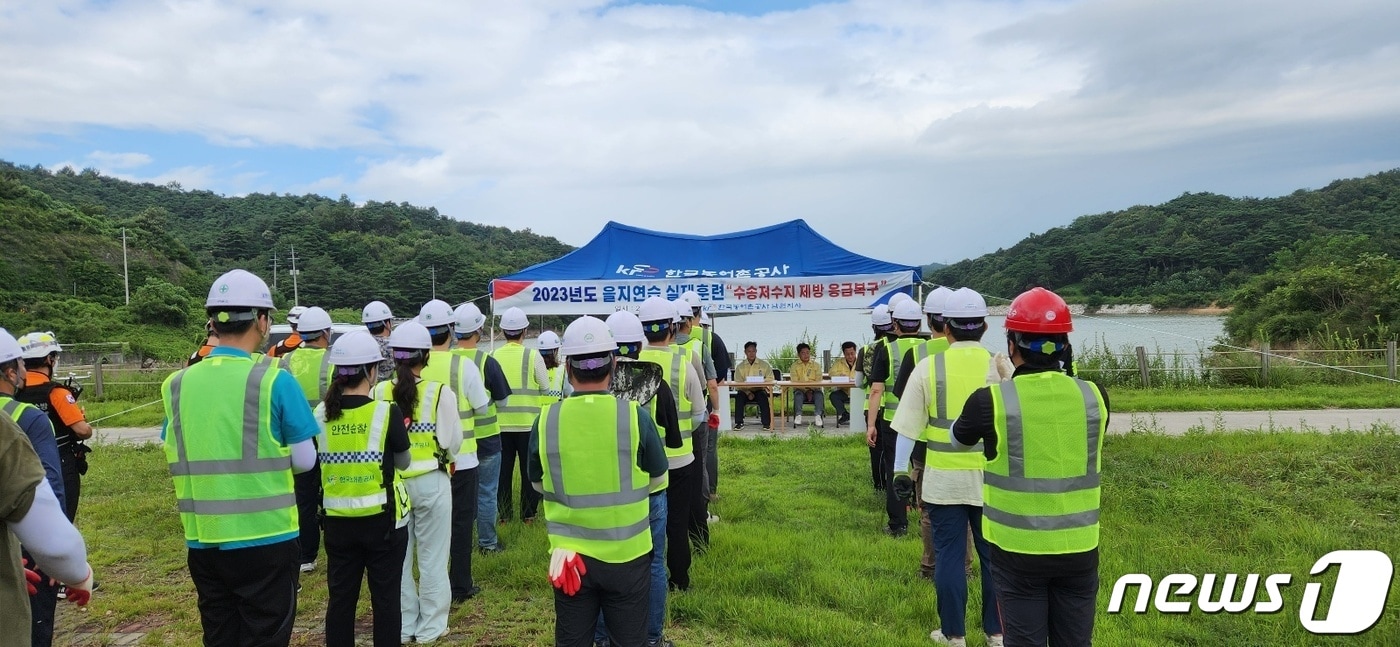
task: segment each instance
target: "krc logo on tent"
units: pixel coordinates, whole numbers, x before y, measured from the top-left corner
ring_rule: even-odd
[[[1394,569],[1390,559],[1384,552],[1369,550],[1337,550],[1329,553],[1316,561],[1309,572],[1314,576],[1320,575],[1335,565],[1339,568],[1335,586],[1329,601],[1320,600],[1323,584],[1319,582],[1307,582],[1298,612],[1299,621],[1306,630],[1313,634],[1352,635],[1366,631],[1378,622],[1383,612],[1390,588]],[[1278,613],[1285,606],[1281,590],[1292,582],[1292,574],[1273,574],[1263,578],[1263,592],[1259,590],[1260,574],[1244,575],[1243,591],[1237,591],[1239,576],[1231,573],[1219,578],[1214,574],[1205,574],[1199,580],[1194,574],[1170,574],[1155,583],[1147,574],[1127,574],[1116,580],[1107,612],[1120,614],[1128,587],[1135,585],[1139,587],[1132,611],[1138,614],[1147,613],[1149,598],[1159,613],[1190,613],[1193,605],[1191,599],[1172,599],[1190,596],[1200,587],[1194,601],[1197,609],[1208,614],[1253,612],[1260,614]],[[1318,620],[1319,607],[1325,608],[1325,615]],[[1218,578],[1222,583],[1217,593],[1216,583]]]

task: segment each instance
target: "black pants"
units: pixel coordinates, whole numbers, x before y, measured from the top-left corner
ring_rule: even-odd
[[[449,577],[453,599],[469,597],[474,586],[472,571],[472,550],[474,546],[473,533],[476,524],[479,468],[472,468],[467,470],[456,470],[451,479],[451,485],[453,505],[451,528]]]
[[[532,519],[536,516],[542,496],[534,490],[528,481],[527,469],[529,432],[502,432],[500,436],[502,443],[502,461],[499,480],[498,501],[498,518],[502,521],[507,521],[513,518],[513,482],[518,463],[521,495],[520,516],[522,520]]]
[[[1057,647],[1087,647],[1091,644],[1099,579],[1097,568],[1052,574],[1019,570],[993,558],[992,571],[1001,612],[1006,647],[1043,647],[1048,644]],[[1030,556],[1017,556],[1022,561],[1034,558]]]
[[[644,647],[650,602],[649,597],[651,552],[633,560],[618,564],[602,562],[581,554],[587,572],[582,579],[580,590],[573,596],[566,595],[558,589],[554,590],[556,621],[555,647],[591,647],[600,609],[611,636],[611,644],[615,647]]]
[[[877,442],[873,447],[869,447],[869,452],[873,485],[875,492],[884,492],[886,481],[890,479],[884,467],[883,452],[883,445],[879,442],[879,438],[877,435]],[[862,420],[869,420],[864,411],[862,412]]]
[[[897,434],[883,417],[877,421],[878,439],[877,443],[880,447],[883,484],[885,488],[886,507],[888,519],[888,525],[891,530],[902,530],[907,529],[908,524],[906,504],[896,498],[892,485],[893,467],[895,460]]]
[[[736,392],[733,420],[736,426],[741,426],[743,423],[745,407],[749,405],[756,405],[759,411],[760,420],[763,427],[771,427],[771,412],[769,398],[760,390],[740,390]]]
[[[299,548],[296,541],[286,541],[270,545],[230,550],[188,548],[188,567],[197,592],[205,647],[284,647],[289,644],[296,614]]]
[[[699,465],[700,485],[692,502],[687,529],[688,533],[696,551],[700,553],[707,551],[709,546],[708,509],[708,497],[710,484],[705,465],[706,459],[705,451],[711,430],[706,424],[702,423],[694,431],[692,435],[695,459],[694,465]]]
[[[300,532],[298,541],[300,548],[300,563],[310,563],[316,560],[320,545],[320,513],[322,498],[322,489],[320,467],[318,462],[310,471],[294,475],[294,484],[299,518]]]
[[[666,491],[668,511],[667,520],[667,553],[666,557],[670,586],[684,591],[691,586],[689,571],[692,560],[691,547],[688,528],[695,504],[702,492],[702,466],[698,461],[687,466],[669,471],[669,484]]]
[[[65,490],[64,513],[71,523],[75,521],[81,493],[81,476],[79,472],[78,460],[72,444],[64,447],[59,448],[60,468]]]
[[[829,400],[834,408],[838,422],[845,422],[849,417],[847,406],[849,402],[849,392],[844,389],[837,388],[832,390],[829,396]]]
[[[406,528],[394,528],[391,516],[371,521],[328,517],[325,522],[325,542],[329,596],[325,619],[325,643],[327,647],[353,647],[355,643],[355,623],[362,579],[367,578],[373,616],[373,646],[378,647],[397,647],[400,643],[401,614],[400,591],[408,537]]]
[[[57,600],[56,596],[58,587],[50,585],[48,576],[41,571],[35,570],[41,577],[41,582],[35,584],[36,593],[29,597],[31,616],[31,647],[50,647],[52,643]],[[25,551],[23,557],[30,560],[31,568],[35,562]]]

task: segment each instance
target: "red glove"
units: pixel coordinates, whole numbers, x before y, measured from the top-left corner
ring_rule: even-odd
[[[81,582],[74,584],[66,584],[67,588],[67,601],[75,604],[78,606],[86,606],[90,600],[94,578],[91,568],[89,569],[88,575]]]
[[[718,430],[720,423],[720,418],[718,414],[712,412],[709,416],[707,423],[711,430]]]
[[[29,597],[38,593],[36,586],[42,582],[43,578],[35,571],[30,568],[31,562],[27,559],[23,559],[24,574]]]
[[[587,573],[586,566],[581,557],[574,551],[563,549],[556,549],[553,553],[551,560],[550,573],[550,580],[553,586],[569,596],[575,595],[581,587],[581,577]]]

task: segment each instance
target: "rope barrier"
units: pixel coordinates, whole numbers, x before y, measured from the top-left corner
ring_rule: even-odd
[[[164,400],[158,399],[153,401],[116,413],[93,420],[89,421],[89,424],[94,424],[102,421],[129,413],[155,404],[159,404]]]

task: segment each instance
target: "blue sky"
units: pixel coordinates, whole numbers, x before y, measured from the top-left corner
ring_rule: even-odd
[[[1400,2],[1277,0],[1265,12],[1248,3],[1129,0],[854,0],[838,2],[530,0],[462,3],[288,0],[272,4],[61,0],[7,5],[0,36],[0,158],[26,165],[92,167],[112,176],[226,193],[289,192],[430,205],[455,218],[534,230],[582,245],[608,220],[685,233],[717,233],[800,218],[856,252],[900,262],[953,261],[997,249],[1081,215],[1159,202],[1197,190],[1260,198],[1399,167]]]

